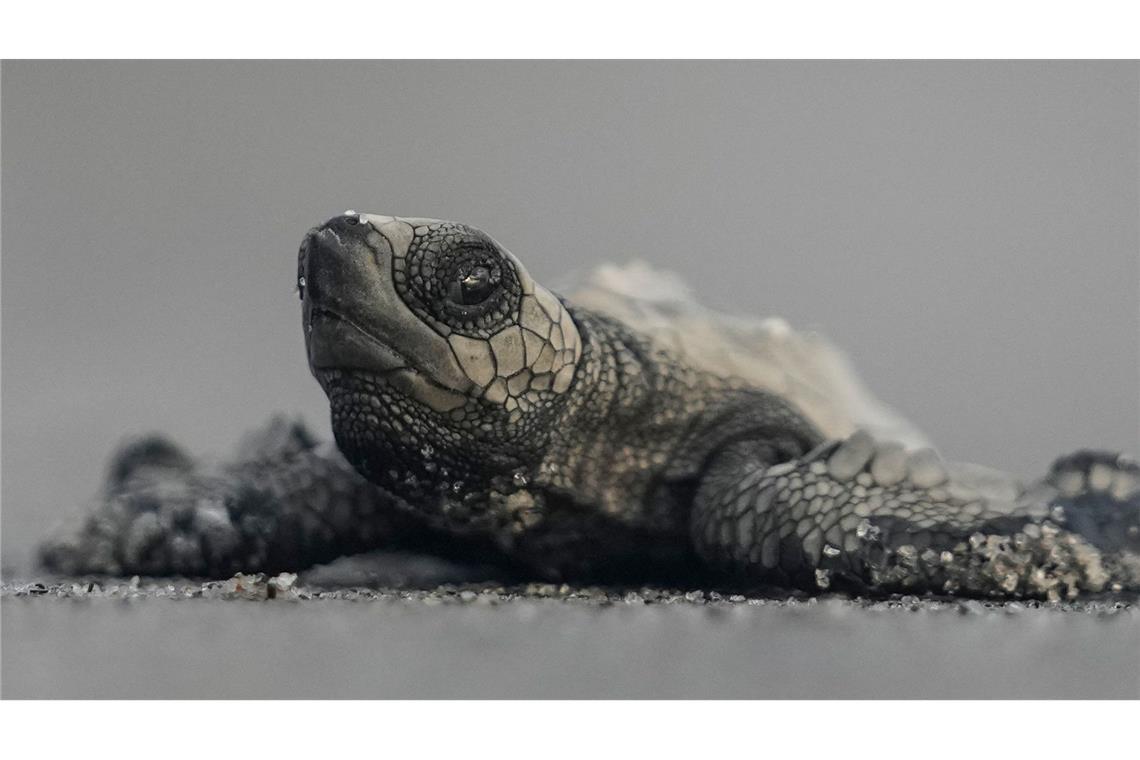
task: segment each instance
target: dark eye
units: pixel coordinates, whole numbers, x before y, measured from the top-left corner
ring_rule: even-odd
[[[449,223],[438,223],[415,235],[405,256],[392,256],[392,270],[396,291],[416,315],[444,334],[454,332],[467,337],[488,339],[509,324],[518,312],[523,294],[518,275],[509,256],[498,248],[494,242],[476,230]],[[309,292],[317,285],[310,276]]]
[[[448,299],[457,305],[471,306],[483,303],[494,293],[496,285],[492,273],[488,267],[481,265],[477,265],[468,269],[459,271],[448,285]]]

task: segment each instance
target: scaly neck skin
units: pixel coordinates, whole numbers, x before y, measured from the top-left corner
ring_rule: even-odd
[[[553,427],[535,483],[624,523],[650,529],[675,530],[686,517],[691,484],[709,455],[727,440],[742,437],[785,439],[796,449],[812,447],[820,436],[801,415],[779,399],[743,384],[695,369],[617,321],[580,308],[570,308],[583,340],[583,354],[560,419]]]
[[[463,533],[496,533],[512,516],[503,514],[494,496],[511,494],[526,483],[526,474],[534,469],[542,444],[537,432],[511,423],[505,410],[494,409],[486,416],[490,429],[469,438],[457,435],[455,428],[449,427],[446,414],[433,411],[410,399],[382,377],[365,371],[323,371],[321,379],[329,398],[332,426],[339,449],[362,475],[392,495],[399,503],[417,512],[436,528]],[[472,398],[469,402],[473,409],[483,402]],[[544,431],[547,425],[534,426]]]

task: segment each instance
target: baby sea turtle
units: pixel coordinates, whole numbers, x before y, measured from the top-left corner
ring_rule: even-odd
[[[511,572],[552,580],[623,581],[661,579],[785,585],[811,590],[898,591],[1054,598],[1140,590],[1140,467],[1118,455],[1086,450],[1058,460],[1044,479],[1031,485],[980,466],[944,463],[915,428],[865,390],[841,353],[819,336],[795,332],[782,321],[732,318],[697,306],[679,280],[641,265],[602,267],[586,285],[563,299],[533,280],[516,256],[475,227],[446,221],[346,212],[309,231],[299,249],[297,281],[309,367],[328,397],[336,446],[319,445],[298,425],[279,420],[244,443],[235,462],[205,469],[160,437],[135,442],[117,454],[102,502],[82,527],[46,544],[40,557],[57,571],[197,575],[296,570],[355,552],[398,547],[509,567]]]

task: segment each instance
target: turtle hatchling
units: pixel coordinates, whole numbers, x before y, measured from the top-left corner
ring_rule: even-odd
[[[1029,483],[981,466],[943,462],[917,429],[871,395],[840,352],[819,335],[796,332],[781,320],[729,317],[698,306],[680,280],[641,264],[602,267],[576,291],[558,295],[532,279],[521,261],[487,234],[464,223],[347,212],[308,231],[299,247],[297,281],[307,365],[328,398],[335,444],[318,442],[301,424],[278,418],[244,439],[234,459],[202,464],[159,435],[131,441],[116,453],[94,510],[40,547],[42,564],[54,572],[227,577],[235,573],[298,571],[352,554],[389,551],[432,555],[522,579],[600,583],[663,583],[789,587],[866,594],[917,593],[1058,599],[1140,591],[1140,467],[1117,454],[1087,449],[1058,459],[1042,479]]]

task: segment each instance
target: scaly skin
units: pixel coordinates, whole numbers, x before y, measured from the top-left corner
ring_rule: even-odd
[[[864,433],[842,442],[831,442],[802,457],[776,466],[764,465],[753,440],[730,445],[713,461],[697,495],[692,537],[703,557],[737,572],[806,587],[883,591],[930,591],[977,596],[1024,596],[1057,599],[1107,591],[1135,591],[1140,585],[1140,499],[1135,493],[1140,477],[1137,465],[1105,452],[1085,452],[1057,461],[1047,479],[1031,488],[996,495],[951,474],[927,451],[906,456],[899,447],[877,445]]]
[[[193,483],[194,498],[225,505],[231,547],[220,555],[197,530],[209,520],[170,517],[179,510],[122,508],[122,501],[146,503],[141,485],[111,494],[121,519],[97,519],[68,552],[46,551],[48,564],[77,571],[166,572],[207,575],[288,569],[405,540],[443,546],[464,557],[514,563],[532,576],[580,580],[708,579],[789,584],[812,590],[842,588],[874,593],[901,590],[973,595],[1058,597],[1140,589],[1140,476],[1135,465],[1108,454],[1088,453],[1059,461],[1048,477],[1028,490],[1004,480],[994,484],[966,466],[946,466],[929,450],[910,452],[859,433],[843,441],[826,441],[805,414],[778,395],[691,365],[622,323],[559,299],[534,281],[514,256],[478,230],[454,223],[347,213],[309,232],[299,253],[298,280],[310,369],[328,395],[336,444],[367,484],[334,455],[309,448],[262,457],[257,477],[246,463]],[[329,492],[339,493],[352,507],[330,507]]]

